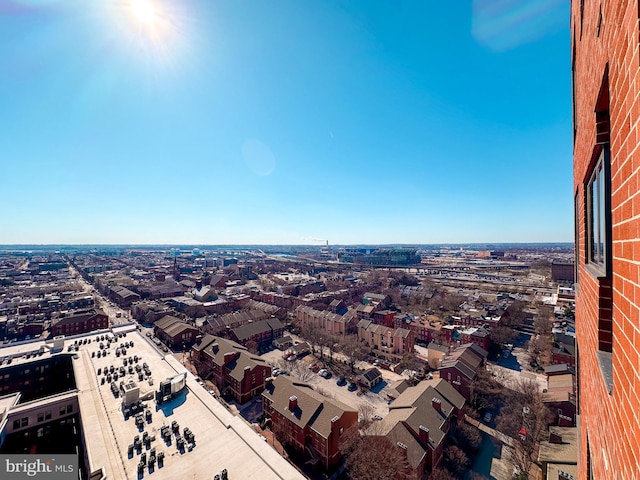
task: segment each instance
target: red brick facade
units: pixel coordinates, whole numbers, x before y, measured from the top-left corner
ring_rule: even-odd
[[[640,193],[640,125],[640,102],[639,1],[603,0],[598,2],[576,1],[571,4],[572,61],[574,104],[574,195],[576,206],[577,271],[576,320],[578,351],[580,423],[579,479],[640,478],[640,342]],[[599,231],[598,227],[590,228],[590,212],[598,202],[588,193],[599,164],[610,164],[610,193],[601,197],[607,221],[603,230],[609,232],[609,239],[605,240],[605,266],[600,268],[590,252],[598,250],[591,241],[591,231]]]

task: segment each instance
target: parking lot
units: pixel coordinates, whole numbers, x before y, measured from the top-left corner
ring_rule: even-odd
[[[381,370],[385,381],[375,389],[381,393],[375,393],[371,391],[363,393],[358,390],[353,391],[349,391],[347,385],[341,386],[337,385],[337,376],[333,375],[328,379],[310,371],[307,375],[309,378],[304,381],[312,386],[317,391],[328,398],[335,399],[354,408],[359,408],[361,404],[368,404],[372,406],[371,415],[377,415],[384,417],[388,412],[387,398],[385,392],[386,385],[391,381],[402,377],[392,372]],[[309,355],[307,357],[291,362],[286,362],[292,366],[287,369],[289,375],[295,376],[295,371],[301,368],[307,369],[311,364],[315,363],[313,356]],[[282,365],[283,352],[277,349],[266,353],[260,356],[273,366]]]

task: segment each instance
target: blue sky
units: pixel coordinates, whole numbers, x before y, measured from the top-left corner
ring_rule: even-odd
[[[332,244],[512,242],[572,241],[573,235],[569,0],[476,0],[472,1],[290,0],[0,0],[0,236],[0,243],[75,243],[304,244],[326,239]]]

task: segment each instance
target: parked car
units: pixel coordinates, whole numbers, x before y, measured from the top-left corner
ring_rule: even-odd
[[[321,377],[325,377],[327,373],[328,373],[326,369],[323,368],[323,369],[318,370],[317,374],[321,376]]]
[[[378,415],[375,415],[372,417],[374,421],[381,421],[382,419],[382,417]]]
[[[340,376],[339,378],[338,376],[337,382],[336,382],[338,386],[343,386],[347,384],[347,382],[344,377]]]
[[[308,368],[310,369],[315,373],[317,373],[320,369],[318,365],[317,364],[313,364]]]
[[[348,387],[347,387],[349,391],[353,391],[357,390],[358,387],[357,386],[355,383],[351,382],[352,383],[349,383]]]

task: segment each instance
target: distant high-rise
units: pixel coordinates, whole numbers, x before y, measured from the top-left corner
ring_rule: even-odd
[[[638,1],[606,0],[595,2],[582,0],[571,2],[572,68],[573,85],[574,188],[576,235],[576,323],[578,346],[579,393],[578,398],[580,438],[579,479],[640,479],[640,124],[640,95],[639,8]]]

